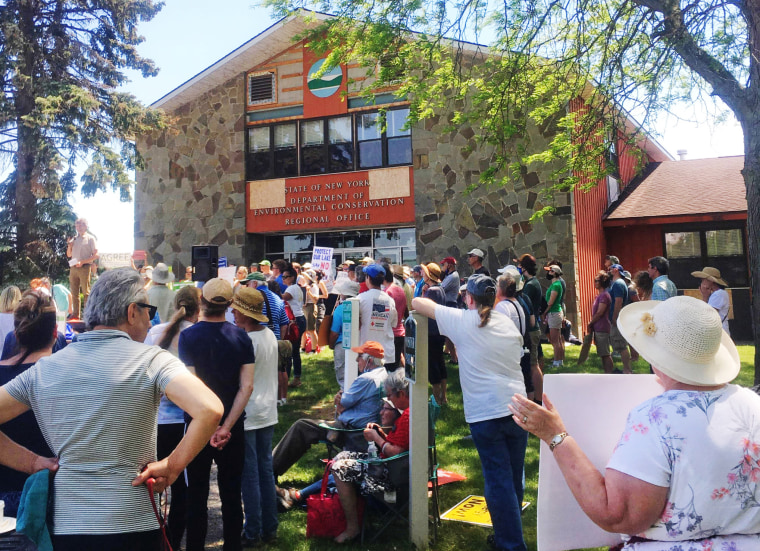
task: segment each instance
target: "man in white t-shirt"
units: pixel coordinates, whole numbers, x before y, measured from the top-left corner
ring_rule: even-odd
[[[729,284],[721,278],[721,273],[718,269],[711,267],[704,267],[703,270],[692,272],[691,275],[702,280],[699,289],[704,301],[714,308],[718,313],[725,331],[730,334],[728,320],[730,305],[730,298],[728,293],[725,289]]]
[[[268,317],[263,314],[264,296],[258,289],[242,287],[238,289],[232,303],[236,325],[245,330],[253,343],[255,358],[254,389],[245,408],[245,458],[242,479],[242,495],[245,507],[245,521],[243,533],[243,546],[248,547],[276,540],[278,524],[277,507],[272,462],[272,443],[274,428],[277,423],[278,367],[278,349],[276,336],[266,325]]]
[[[395,358],[395,352],[393,328],[397,324],[398,316],[394,301],[390,296],[381,290],[385,275],[385,270],[380,264],[374,263],[362,268],[366,278],[366,283],[368,290],[359,294],[360,310],[360,340],[362,345],[368,341],[377,341],[383,346],[386,358]],[[396,363],[386,363],[386,368],[390,371],[396,368]]]

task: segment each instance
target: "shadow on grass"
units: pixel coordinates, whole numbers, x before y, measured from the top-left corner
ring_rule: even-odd
[[[443,407],[437,425],[438,460],[441,468],[465,475],[467,480],[442,486],[440,490],[441,512],[445,511],[469,495],[483,495],[483,481],[480,462],[464,418],[458,365],[448,364],[449,405]],[[279,422],[275,430],[275,443],[279,440],[291,424],[301,417],[331,419],[333,410],[333,397],[338,388],[335,379],[331,352],[323,351],[320,355],[312,354],[304,357],[303,386],[289,391],[287,405],[279,409]],[[523,514],[524,538],[529,550],[536,551],[536,524],[539,454],[539,441],[530,435],[526,452],[525,471],[526,479],[525,500],[532,503]],[[301,550],[334,549],[337,545],[330,540],[305,539],[306,513],[302,510],[295,510],[280,515],[280,526],[277,545],[269,548]],[[485,541],[490,529],[457,522],[444,521],[438,531],[438,539],[430,548],[444,551],[485,549]],[[279,480],[281,486],[301,488],[320,478],[324,471],[322,460],[326,455],[325,447],[317,444]],[[379,550],[386,551],[412,548],[408,538],[408,527],[397,524],[386,531],[380,542],[369,545],[350,544],[342,547],[346,549]],[[576,365],[580,346],[567,345],[565,367],[550,370],[549,373],[602,373],[601,363],[592,350],[590,358],[581,366]],[[743,369],[735,383],[750,387],[754,378],[754,346],[739,346]],[[633,363],[634,373],[649,373],[649,365],[643,359]],[[551,347],[544,344],[546,358],[551,358]],[[620,367],[620,360],[615,360],[616,367]]]

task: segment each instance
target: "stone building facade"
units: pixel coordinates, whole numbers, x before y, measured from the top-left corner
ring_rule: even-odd
[[[165,262],[173,268],[175,274],[181,274],[191,262],[191,246],[199,244],[219,245],[220,255],[229,257],[231,264],[241,262],[246,235],[245,226],[245,161],[244,157],[245,85],[244,74],[240,74],[183,105],[170,113],[172,119],[169,130],[138,137],[137,146],[145,162],[146,169],[137,173],[137,186],[135,200],[135,243],[137,249],[147,250],[151,262]]]
[[[305,261],[314,245],[336,247],[336,260],[365,256],[391,256],[395,263],[437,262],[449,255],[458,260],[462,277],[470,274],[466,253],[474,247],[486,251],[485,266],[493,273],[521,253],[532,253],[541,265],[549,258],[561,259],[567,284],[566,307],[572,321],[577,324],[576,313],[584,309],[576,293],[579,258],[591,274],[601,263],[603,238],[590,248],[576,239],[579,209],[586,199],[577,192],[553,196],[555,214],[531,222],[532,214],[543,207],[541,190],[549,183],[549,172],[527,172],[513,185],[467,190],[489,166],[493,151],[477,142],[479,129],[468,124],[451,131],[451,113],[443,111],[407,130],[386,131],[375,142],[382,143],[382,163],[365,168],[362,146],[372,146],[372,139],[361,142],[365,118],[377,115],[377,107],[364,104],[357,91],[366,78],[364,68],[348,66],[336,86],[344,95],[323,91],[334,83],[311,76],[317,64],[306,47],[291,40],[306,25],[297,15],[281,21],[155,103],[173,118],[169,130],[138,137],[137,145],[145,161],[145,169],[138,172],[135,207],[135,246],[148,252],[150,262],[166,262],[179,274],[191,263],[191,246],[215,244],[230,266],[277,258]],[[323,147],[325,164],[349,155],[353,159],[339,171],[309,172],[308,158]],[[297,151],[297,164],[288,166],[275,146],[277,140]],[[348,120],[354,140],[334,152],[333,130],[338,140]],[[403,115],[404,102],[390,95],[377,98],[384,107]],[[536,129],[529,129],[531,143],[540,148],[549,139]],[[309,146],[315,127],[323,131],[324,145]],[[272,88],[254,88],[255,80],[272,74]],[[273,96],[262,103],[252,99],[263,90]],[[391,148],[400,146],[400,158],[391,163]],[[288,133],[291,127],[298,137],[294,143]],[[599,229],[605,204],[597,215]],[[349,194],[346,187],[363,186]]]

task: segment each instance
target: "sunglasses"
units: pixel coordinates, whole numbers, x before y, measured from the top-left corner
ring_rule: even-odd
[[[142,308],[148,309],[149,314],[149,318],[152,320],[155,316],[157,312],[158,307],[153,305],[137,302],[135,302],[136,305]]]

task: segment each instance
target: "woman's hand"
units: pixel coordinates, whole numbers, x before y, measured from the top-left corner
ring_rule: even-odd
[[[132,482],[132,486],[136,486],[147,483],[145,482],[151,478],[155,480],[154,489],[155,493],[161,493],[177,479],[181,471],[175,473],[171,468],[167,457],[163,459],[147,465]]]
[[[363,433],[365,440],[369,442],[373,442],[377,443],[380,436],[378,432],[375,428],[370,428],[368,425],[368,428],[364,429]]]
[[[522,428],[535,435],[548,444],[554,436],[566,431],[562,420],[552,403],[544,393],[543,398],[543,402],[544,406],[539,405],[523,396],[515,393],[512,398],[512,403],[508,406],[514,417],[514,421]]]
[[[36,456],[32,464],[31,469],[31,474],[35,473],[42,470],[47,469],[54,473],[58,470],[59,466],[58,457],[48,457]]]

